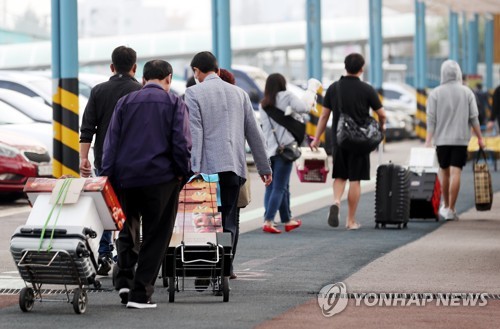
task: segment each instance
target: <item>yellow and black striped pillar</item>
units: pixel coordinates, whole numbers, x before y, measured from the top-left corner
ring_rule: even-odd
[[[491,116],[493,105],[493,98],[494,90],[496,89],[491,89],[489,90],[488,91],[488,97],[487,101],[486,112],[485,114],[487,119],[489,119]]]
[[[415,132],[418,138],[425,141],[426,135],[426,109],[427,95],[425,89],[417,89],[417,109],[415,117],[416,121],[415,128]]]
[[[53,116],[54,120],[53,124],[54,140],[53,168],[54,176],[59,177],[62,175],[71,175],[79,178],[79,110],[78,87],[78,78],[60,78],[58,81],[57,93],[53,95]]]
[[[320,86],[317,92],[316,111],[317,112],[311,111],[310,110],[309,116],[310,116],[309,120],[306,124],[306,134],[309,136],[315,136],[316,131],[319,120],[320,117],[323,111],[323,87]],[[323,133],[320,137],[320,141],[325,144],[325,133]]]

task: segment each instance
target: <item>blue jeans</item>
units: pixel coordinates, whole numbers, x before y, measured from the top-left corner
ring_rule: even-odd
[[[273,173],[272,176],[272,183],[266,188],[264,200],[265,213],[264,214],[264,219],[268,221],[273,221],[276,214],[279,210],[281,221],[283,223],[287,223],[291,220],[289,182],[291,173],[293,166],[293,162],[286,161],[278,156],[273,156],[271,159],[271,165]]]
[[[104,231],[101,237],[99,244],[98,253],[100,258],[107,256],[112,257],[113,246],[112,235],[112,231]],[[96,168],[95,167],[95,172],[96,176],[99,176],[99,172],[101,171]]]

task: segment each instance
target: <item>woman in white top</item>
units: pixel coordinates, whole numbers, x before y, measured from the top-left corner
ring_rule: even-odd
[[[288,232],[301,226],[301,219],[292,219],[290,208],[290,199],[289,182],[291,173],[293,166],[293,162],[284,159],[276,154],[279,146],[287,145],[295,141],[294,136],[284,127],[280,125],[269,116],[266,111],[273,107],[288,114],[288,108],[292,110],[292,115],[297,115],[300,113],[307,113],[309,110],[304,102],[292,93],[286,90],[286,81],[282,74],[274,73],[267,77],[264,94],[264,98],[260,105],[260,114],[262,127],[267,144],[267,150],[271,163],[273,179],[272,183],[266,187],[264,202],[265,211],[263,231],[270,233],[282,233],[279,229],[274,226],[274,217],[279,210],[281,221],[285,226],[285,230]]]

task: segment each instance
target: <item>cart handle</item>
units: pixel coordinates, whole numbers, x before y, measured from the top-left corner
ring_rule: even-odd
[[[197,262],[202,262],[206,263],[215,264],[219,262],[220,261],[219,248],[223,246],[219,245],[218,246],[216,249],[216,260],[212,261],[203,259],[199,259],[187,261],[185,261],[184,254],[184,245],[181,245],[181,259],[182,263],[187,264]]]

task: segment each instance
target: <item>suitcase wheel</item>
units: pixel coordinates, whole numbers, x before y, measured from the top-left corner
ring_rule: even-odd
[[[28,287],[25,287],[21,289],[19,297],[19,305],[22,311],[24,312],[28,312],[32,310],[34,305],[34,293],[33,289]]]

